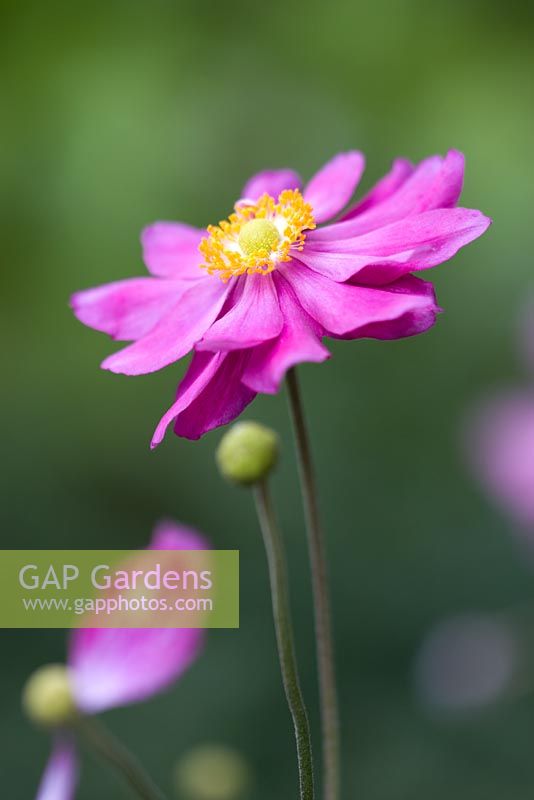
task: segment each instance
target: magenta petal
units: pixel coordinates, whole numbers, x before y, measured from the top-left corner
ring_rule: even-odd
[[[73,800],[78,780],[78,760],[73,742],[64,736],[55,740],[51,756],[41,780],[35,800]]]
[[[226,354],[220,353],[199,352],[194,354],[190,365],[183,379],[179,385],[175,401],[161,419],[154,433],[151,443],[152,448],[156,447],[163,439],[169,425],[174,422],[178,415],[192,403],[201,393],[215,374],[219,366],[224,360]]]
[[[454,206],[458,198],[462,188],[464,160],[462,154],[453,150],[448,153],[445,159],[436,155],[421,162],[395,192],[378,204],[372,206],[350,219],[324,227],[310,233],[308,237],[311,242],[354,237],[377,229],[410,216],[434,209]]]
[[[151,273],[156,276],[194,280],[203,276],[200,267],[202,257],[198,249],[201,239],[206,235],[206,231],[182,223],[168,222],[158,222],[142,230],[141,238],[144,262]]]
[[[303,186],[300,177],[297,173],[289,169],[282,169],[278,170],[270,170],[261,172],[251,177],[243,189],[242,197],[247,199],[256,201],[260,196],[266,193],[275,198],[283,191],[289,189],[299,189]]]
[[[207,432],[230,422],[236,418],[255,397],[256,393],[242,383],[242,376],[249,356],[248,351],[232,351],[226,355],[212,378],[200,394],[177,416],[174,428],[175,433],[179,436],[190,439],[198,439]]]
[[[428,211],[362,235],[351,238],[321,242],[306,242],[303,252],[299,256],[299,260],[312,269],[337,281],[345,281],[357,275],[360,282],[377,284],[388,283],[409,272],[433,267],[453,257],[459,249],[482,235],[491,223],[490,219],[477,210],[455,208]]]
[[[312,205],[314,218],[317,223],[321,223],[333,217],[344,208],[352,196],[364,170],[365,164],[364,156],[359,151],[350,151],[345,153],[340,153],[332,159],[318,172],[314,175],[305,188],[304,193],[304,199]]]
[[[411,276],[407,276],[381,289],[338,283],[310,270],[297,262],[293,262],[283,269],[284,277],[290,282],[302,306],[331,336],[350,339],[364,337],[379,338],[398,338],[421,332],[432,325],[439,310],[435,303],[432,286]]]
[[[73,674],[76,698],[81,709],[87,713],[97,713],[104,710],[145,700],[169,687],[190,665],[199,655],[204,639],[204,631],[196,629],[76,629],[71,632],[68,662]],[[206,540],[190,528],[166,522],[157,526],[148,549],[188,550],[193,549],[207,549]]]
[[[115,282],[76,293],[71,297],[71,306],[76,317],[87,326],[106,333],[118,340],[136,340],[147,334],[176,303],[190,284],[183,281],[163,280],[155,278],[142,277]]]
[[[171,520],[163,520],[156,525],[153,532],[152,537],[147,549],[156,550],[203,550],[210,549],[207,540],[198,531],[191,527],[176,523]]]
[[[421,210],[429,210],[439,208],[451,208],[455,206],[459,200],[463,188],[465,165],[465,157],[459,150],[450,150],[443,161],[440,173],[436,178],[434,184],[427,193],[424,201],[423,201]]]
[[[437,314],[442,311],[437,304],[433,285],[411,275],[408,275],[378,290],[360,286],[362,302],[368,303],[369,312],[375,312],[377,318],[362,325],[358,324],[356,328],[340,337],[344,339],[371,338],[383,340],[392,340],[421,334],[434,326]],[[379,297],[369,295],[373,290]]]
[[[271,275],[255,275],[247,275],[240,281],[235,291],[237,296],[228,312],[221,317],[212,325],[203,338],[196,346],[196,350],[224,351],[248,348],[258,345],[277,336],[282,329],[283,319],[273,281]]]
[[[160,369],[178,360],[190,351],[195,343],[199,341],[221,311],[228,292],[232,284],[224,284],[217,278],[209,277],[189,288],[182,296],[175,307],[171,309],[149,334],[104,360],[102,367],[116,373],[135,375],[150,373]]]
[[[176,400],[159,423],[152,440],[151,447],[157,446],[161,441],[169,424],[175,421],[175,434],[191,439],[197,439],[207,432],[234,419],[255,398],[255,392],[242,384],[241,379],[248,357],[248,351],[233,351],[228,354],[203,352],[195,353],[188,370],[178,389]]]
[[[330,354],[321,341],[322,330],[318,324],[303,310],[287,282],[277,277],[276,281],[280,305],[284,318],[284,325],[280,335],[275,341],[267,343],[253,350],[243,376],[243,382],[254,391],[273,394],[279,391],[280,384],[289,368],[299,363],[308,362],[321,362],[329,358]]]
[[[341,221],[350,219],[379,204],[392,195],[406,180],[414,172],[414,167],[412,163],[406,159],[396,159],[393,164],[390,172],[377,182],[373,188],[360,200],[344,214]]]

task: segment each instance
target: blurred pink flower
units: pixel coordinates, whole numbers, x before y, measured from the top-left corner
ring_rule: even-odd
[[[78,779],[78,760],[73,741],[67,738],[58,737],[55,743],[53,751],[41,781],[37,795],[36,800],[70,800],[74,797]]]
[[[486,230],[491,221],[479,211],[455,207],[463,186],[464,158],[458,151],[450,151],[445,158],[434,156],[414,165],[403,159],[395,161],[390,172],[338,220],[332,222],[350,200],[365,168],[362,153],[351,151],[337,155],[320,170],[303,189],[300,177],[291,170],[265,171],[250,178],[230,218],[203,231],[181,223],[159,222],[143,230],[142,241],[144,260],[152,277],[133,278],[77,293],[72,297],[73,312],[84,324],[132,344],[105,359],[101,366],[119,374],[138,375],[161,369],[193,351],[193,359],[174,402],[157,427],[151,445],[158,445],[170,423],[178,435],[194,439],[238,416],[258,392],[276,393],[288,368],[301,362],[321,362],[330,356],[322,337],[394,339],[421,333],[433,325],[438,311],[432,285],[409,274],[444,262]]]
[[[200,629],[149,628],[135,629],[80,629],[71,630],[68,648],[67,664],[70,670],[73,691],[78,709],[87,714],[91,714],[145,700],[164,690],[180,677],[201,652],[205,632]],[[69,800],[73,797],[77,780],[77,758],[72,742],[62,734],[57,739],[49,762],[38,791],[37,800]],[[170,522],[161,522],[155,530],[148,548],[158,550],[199,550],[208,548],[206,540],[193,529]]]
[[[528,531],[534,533],[534,394],[528,391],[511,390],[500,392],[483,404],[471,418],[466,438],[468,458],[475,474],[492,499],[513,519]]]

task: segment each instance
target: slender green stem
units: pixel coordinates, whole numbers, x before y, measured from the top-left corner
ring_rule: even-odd
[[[108,730],[101,721],[93,717],[79,717],[75,725],[75,729],[93,751],[101,758],[109,763],[114,769],[120,773],[138,798],[145,800],[165,800],[165,796],[145,772],[136,759]]]
[[[300,686],[297,667],[290,611],[287,572],[283,545],[274,513],[271,497],[266,480],[255,486],[255,497],[258,516],[264,540],[269,569],[274,621],[283,683],[287,701],[293,721],[296,741],[300,788],[300,800],[314,800],[314,782],[310,728]]]
[[[309,441],[296,371],[293,367],[287,374],[287,382],[292,420],[297,448],[300,479],[305,513],[314,600],[316,643],[319,677],[323,755],[323,792],[324,800],[338,800],[340,788],[340,737],[338,703],[334,661],[332,629],[325,546],[319,516],[316,485]]]

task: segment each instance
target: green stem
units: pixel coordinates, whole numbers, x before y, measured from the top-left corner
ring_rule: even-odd
[[[165,796],[145,772],[136,759],[108,730],[101,721],[94,717],[82,716],[76,721],[75,728],[91,749],[101,758],[109,763],[114,769],[120,773],[138,798],[145,800],[165,800]]]
[[[275,516],[270,493],[265,480],[255,486],[255,497],[258,516],[263,536],[268,561],[274,620],[283,684],[294,727],[296,743],[300,786],[300,800],[314,800],[314,785],[311,740],[308,718],[301,691],[297,668],[290,610],[287,573],[284,550]]]
[[[319,516],[316,485],[311,455],[309,437],[305,421],[298,380],[295,368],[291,368],[287,375],[289,401],[297,449],[301,487],[305,513],[315,612],[315,623],[316,643],[319,677],[323,754],[324,800],[338,800],[340,788],[340,737],[338,703],[333,650],[333,641],[325,546]]]

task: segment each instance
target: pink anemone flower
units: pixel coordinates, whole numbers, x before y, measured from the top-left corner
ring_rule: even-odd
[[[287,369],[301,362],[321,362],[330,356],[322,337],[396,339],[424,332],[434,324],[438,309],[432,285],[410,274],[436,266],[454,256],[459,249],[484,233],[491,221],[479,211],[456,207],[463,184],[464,157],[453,149],[445,157],[433,156],[415,165],[404,159],[394,161],[391,171],[343,215],[339,216],[353,195],[364,168],[364,156],[356,150],[336,155],[303,187],[300,177],[292,170],[264,171],[250,178],[228,219],[202,230],[177,222],[159,222],[142,231],[143,258],[151,276],[128,279],[77,293],[72,298],[73,311],[81,322],[117,339],[134,342],[104,360],[102,367],[116,373],[138,375],[160,370],[193,351],[193,358],[174,401],[157,426],[151,445],[157,446],[171,422],[177,435],[193,439],[236,418],[258,393],[276,394]]]
[[[68,648],[68,665],[77,709],[86,714],[92,714],[146,700],[171,686],[200,654],[204,639],[204,631],[199,629],[80,629],[71,630]],[[57,736],[50,759],[39,786],[36,800],[72,800],[76,790],[78,775],[78,761],[74,744],[66,731]],[[199,550],[208,548],[205,539],[192,529],[169,522],[162,522],[155,529],[149,548],[156,550]]]

